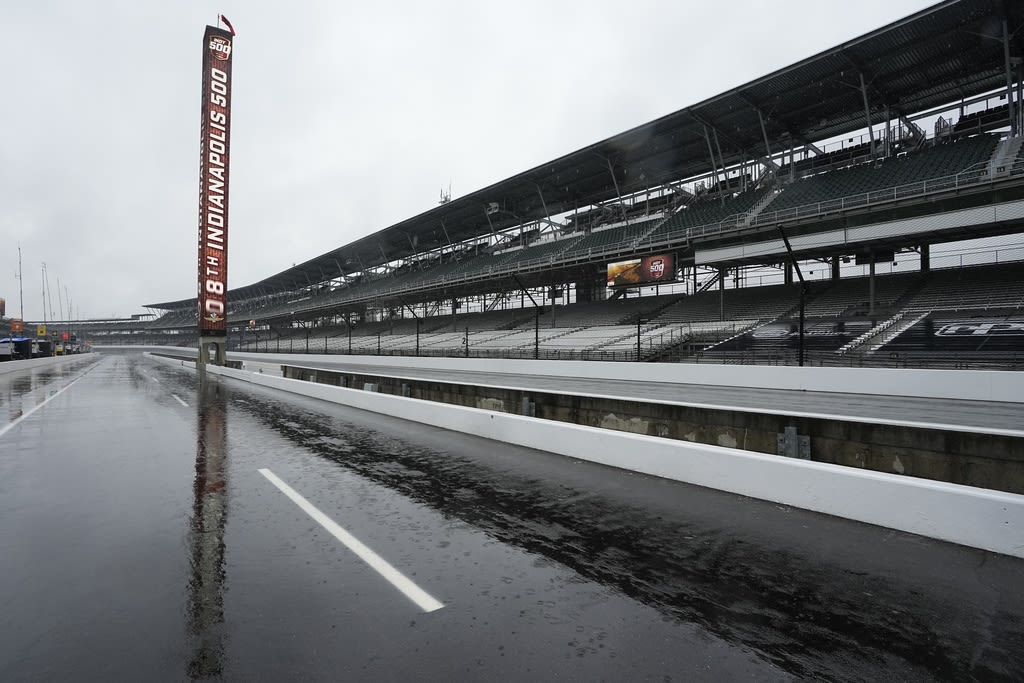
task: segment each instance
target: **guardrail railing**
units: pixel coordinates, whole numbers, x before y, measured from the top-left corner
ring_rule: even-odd
[[[1015,161],[997,170],[987,160],[974,165],[956,174],[934,178],[802,205],[772,212],[769,207],[746,222],[750,212],[729,217],[722,221],[663,234],[659,236],[659,241],[672,241],[722,235],[733,232],[800,219],[810,218],[907,199],[923,197],[931,194],[975,186],[1024,174],[1024,161]]]

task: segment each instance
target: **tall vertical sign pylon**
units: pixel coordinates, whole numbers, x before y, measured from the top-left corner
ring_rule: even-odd
[[[199,227],[198,252],[198,299],[199,363],[205,365],[213,349],[213,363],[224,365],[227,333],[228,203],[230,147],[232,66],[234,31],[207,25],[203,39]]]

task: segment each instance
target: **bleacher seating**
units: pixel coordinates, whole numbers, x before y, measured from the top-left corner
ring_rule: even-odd
[[[953,127],[953,134],[967,134],[983,132],[997,127],[1008,126],[1008,106],[1005,104],[970,113],[961,117]]]
[[[799,343],[799,319],[786,317],[776,320],[717,345],[705,351],[726,355],[733,353],[741,353],[769,357],[785,354],[797,350]],[[804,323],[804,345],[806,351],[833,353],[841,347],[869,330],[873,327],[873,320],[863,318],[846,320],[833,318],[821,318],[807,317]]]
[[[655,243],[674,235],[684,235],[693,228],[718,223],[730,217],[746,213],[752,209],[757,202],[769,192],[768,187],[759,189],[752,189],[727,199],[715,198],[703,198],[688,205],[676,212],[645,240]]]
[[[664,295],[657,297],[645,297],[623,298],[608,301],[577,303],[569,306],[549,307],[541,317],[540,324],[544,327],[587,327],[635,323],[636,316],[651,317],[661,309],[677,299],[678,295]]]
[[[1018,311],[970,309],[961,309],[957,311],[936,311],[914,319],[914,324],[883,345],[877,352],[883,357],[895,355],[904,359],[916,358],[926,361],[937,358],[953,358],[962,362],[969,360],[976,364],[993,363],[997,368],[1024,364],[1024,316]]]
[[[871,147],[870,142],[863,142],[815,156],[811,156],[795,162],[795,164],[784,164],[778,172],[779,177],[786,177],[792,175],[800,176],[817,169],[824,170],[830,168],[836,168],[864,161],[870,156]]]
[[[156,330],[161,329],[172,329],[196,325],[197,317],[196,311],[191,310],[185,311],[170,311],[166,313],[150,323],[146,324],[147,328]]]
[[[634,241],[646,234],[656,225],[665,219],[658,217],[596,231],[577,240],[562,253],[562,260],[570,260],[576,258],[590,258],[599,256],[604,253],[625,251],[629,249]]]
[[[990,158],[999,140],[995,135],[980,135],[938,145],[914,154],[854,166],[809,177],[785,187],[759,217],[759,221],[773,219],[775,214],[800,207],[938,178],[955,175]]]
[[[920,291],[909,300],[903,310],[911,312],[1005,309],[1016,310],[1024,307],[1024,265],[1016,263],[1003,265],[934,271]]]
[[[388,295],[394,296],[421,288],[444,285],[466,279],[486,278],[514,272],[523,267],[541,267],[627,252],[648,245],[652,248],[704,226],[716,224],[730,217],[736,217],[737,225],[742,225],[746,214],[773,190],[760,187],[726,198],[705,196],[695,200],[666,219],[660,215],[618,224],[583,235],[571,234],[557,239],[493,253],[463,254],[461,260],[450,256],[414,265],[327,292],[298,299],[274,301],[256,309],[233,310],[229,320],[241,323],[250,318],[269,319],[326,308],[347,301]],[[757,219],[758,223],[770,221],[799,207],[952,175],[989,159],[998,141],[995,135],[979,135],[940,145],[912,155],[819,174],[790,184],[774,197]],[[853,158],[862,150],[859,145],[835,152],[834,159]]]
[[[658,322],[666,323],[701,322],[725,320],[769,320],[779,317],[798,304],[799,294],[798,285],[773,285],[761,287],[751,287],[739,289],[726,289],[723,298],[718,290],[714,289],[683,298],[664,309],[657,318]]]
[[[809,317],[847,317],[865,314],[870,307],[869,277],[857,277],[855,278],[844,278],[834,282],[816,283],[812,291],[811,297],[805,308],[805,315]],[[875,278],[875,311],[883,311],[892,309],[906,292],[922,278],[916,273],[887,275]]]

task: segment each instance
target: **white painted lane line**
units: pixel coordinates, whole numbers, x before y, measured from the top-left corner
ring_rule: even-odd
[[[83,377],[85,373],[79,376],[32,408],[25,412],[17,418],[4,427],[0,428],[0,437],[1,437],[35,412],[68,389]]]
[[[185,401],[175,394],[172,393],[171,396],[176,400],[183,406],[187,408],[189,407],[189,404],[185,402]]]
[[[444,604],[432,597],[382,558],[313,505],[268,469],[259,469],[258,471],[318,523],[425,612],[431,612],[443,608]]]

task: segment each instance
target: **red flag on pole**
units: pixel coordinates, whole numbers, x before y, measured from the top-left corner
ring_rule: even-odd
[[[230,21],[221,13],[218,18],[224,23],[228,30],[233,37],[235,35],[235,31]]]

